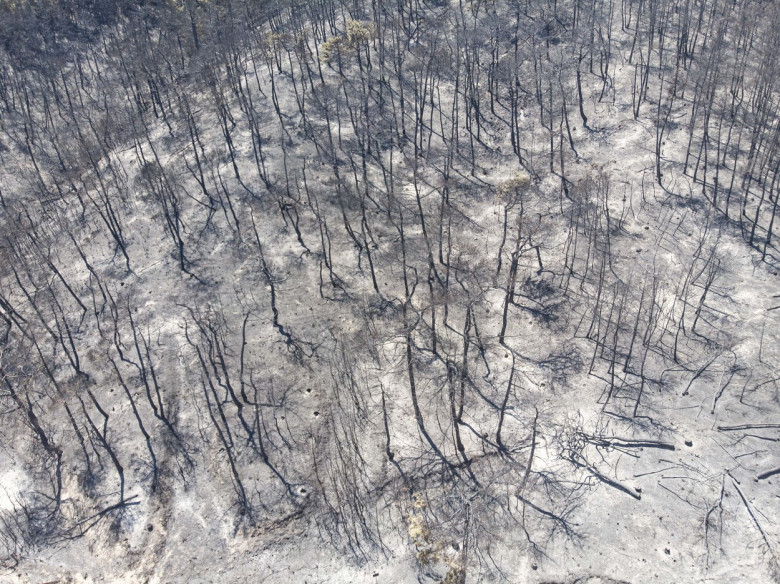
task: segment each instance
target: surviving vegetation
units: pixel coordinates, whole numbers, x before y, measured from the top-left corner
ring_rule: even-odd
[[[778,206],[780,167],[780,3],[757,0],[0,0],[0,569],[15,580],[282,582],[562,582],[607,576],[622,581],[770,582],[779,577],[780,369]]]

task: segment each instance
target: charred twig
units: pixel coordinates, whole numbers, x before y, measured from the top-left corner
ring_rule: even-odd
[[[134,501],[138,496],[134,495],[107,507],[76,523],[71,530],[80,530],[75,537],[80,537],[84,535],[102,519],[106,515],[116,510],[132,506],[139,505],[141,501]],[[90,524],[84,528],[81,527],[88,523]]]
[[[597,446],[617,448],[640,448],[644,447],[651,448],[656,448],[675,451],[675,445],[667,442],[651,440],[641,440],[611,437],[604,437],[582,434],[582,437],[588,442]]]
[[[533,427],[531,441],[531,448],[526,468],[520,488],[518,492],[518,497],[520,497],[524,491],[531,471],[536,446],[537,426],[539,413],[537,408],[535,405],[535,415],[533,423]]]
[[[707,552],[707,564],[709,567],[709,543],[710,517],[717,507],[719,510],[720,519],[718,524],[719,528],[719,536],[722,536],[722,528],[723,500],[725,488],[725,477],[724,475],[722,482],[718,501],[710,507],[705,516],[705,545]]]
[[[705,364],[700,368],[696,371],[694,375],[689,382],[685,390],[681,395],[685,396],[689,395],[689,390],[692,385],[707,369],[721,354],[717,354]]]
[[[616,481],[607,477],[601,473],[594,467],[585,461],[586,462],[581,462],[575,459],[574,456],[569,456],[568,459],[571,463],[578,467],[586,470],[598,480],[616,489],[629,495],[637,500],[641,500],[641,495],[635,491]]]
[[[780,428],[780,424],[743,424],[745,425],[725,426],[719,426],[716,428],[720,431],[735,431],[753,429],[776,429]]]
[[[758,520],[746,498],[739,487],[735,478],[729,473],[728,473],[732,481],[733,485],[740,497],[756,527],[761,535],[764,542],[773,560],[774,565],[778,566],[778,558],[766,534]]]
[[[780,467],[778,467],[764,472],[756,476],[754,480],[757,482],[760,480],[766,479],[777,474],[780,474]]]
[[[521,502],[533,509],[542,515],[550,519],[559,526],[567,533],[571,533],[571,528],[566,520],[559,516],[536,505],[526,498],[519,492],[515,493],[515,495]]]

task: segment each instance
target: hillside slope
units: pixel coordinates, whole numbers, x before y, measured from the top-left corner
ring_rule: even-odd
[[[775,226],[778,161],[777,5],[757,0],[698,0],[428,2],[70,1],[24,1],[0,4],[0,477],[0,567],[11,582],[761,582],[778,579],[780,297]]]

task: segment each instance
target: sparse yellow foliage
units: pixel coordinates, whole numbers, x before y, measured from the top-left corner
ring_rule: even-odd
[[[418,512],[407,515],[407,531],[417,551],[417,559],[420,564],[425,566],[438,561],[438,556],[437,551],[431,537],[431,533],[426,521],[422,513]],[[413,506],[416,509],[420,510],[426,507],[425,501],[420,497],[416,497]]]
[[[351,20],[347,22],[347,31],[345,36],[334,36],[324,42],[320,48],[320,59],[324,62],[331,62],[334,58],[346,53],[351,53],[362,44],[367,42],[376,36],[376,26],[371,22],[366,22]]]
[[[497,185],[496,189],[499,202],[508,202],[515,196],[526,189],[527,189],[530,184],[530,177],[527,173],[523,172],[521,173],[515,173],[513,177]]]
[[[434,550],[430,548],[421,548],[423,549],[418,549],[417,556],[418,561],[420,565],[425,566],[429,565],[438,561],[438,556]]]
[[[458,569],[451,567],[446,574],[444,578],[441,582],[441,584],[458,584],[462,581],[463,573],[463,569]]]
[[[170,0],[169,5],[173,7],[174,10],[181,12],[185,10],[186,6],[186,2],[183,0]],[[194,6],[205,6],[209,4],[210,0],[195,0]]]
[[[499,193],[507,193],[526,188],[530,183],[530,178],[528,174],[523,172],[524,173],[515,173],[513,177],[499,184],[497,188]]]
[[[408,532],[411,539],[416,543],[419,541],[427,541],[429,534],[428,530],[421,515],[412,515],[407,519],[408,527]]]
[[[344,40],[342,36],[334,36],[325,41],[321,46],[320,51],[320,60],[326,63],[329,62],[343,50]]]
[[[458,584],[463,582],[465,571],[465,566],[459,561],[446,555],[444,558],[444,562],[449,568],[440,584]]]
[[[350,46],[355,47],[360,44],[367,42],[376,36],[376,26],[371,22],[364,22],[351,20],[347,22],[347,33],[346,38],[347,42]]]

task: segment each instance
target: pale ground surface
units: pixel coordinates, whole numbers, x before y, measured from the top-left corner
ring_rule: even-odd
[[[762,510],[763,526],[776,544],[780,535],[777,524],[778,499],[771,479],[763,484],[753,483],[755,472],[777,461],[776,453],[744,440],[736,445],[731,436],[715,430],[715,426],[745,424],[778,409],[776,401],[749,407],[739,403],[736,385],[720,399],[716,414],[710,414],[714,391],[723,375],[721,371],[692,385],[689,396],[680,397],[683,388],[675,384],[667,394],[652,397],[655,415],[664,420],[665,429],[657,437],[675,444],[675,452],[644,450],[637,459],[614,454],[614,478],[642,492],[641,502],[597,484],[572,519],[580,536],[576,542],[553,542],[534,570],[526,554],[516,552],[508,533],[492,556],[509,582],[611,582],[610,578],[627,582],[772,582],[772,577],[761,568],[765,559],[760,539],[736,492],[732,488],[724,502],[725,521],[720,547],[707,561],[702,536],[704,513],[717,495],[724,470],[729,469],[752,505]],[[11,582],[139,582],[208,582],[323,583],[414,582],[419,576],[412,552],[401,543],[398,553],[357,566],[322,544],[307,525],[288,525],[246,537],[233,538],[227,517],[225,486],[197,480],[189,493],[177,492],[169,510],[153,509],[146,502],[131,513],[132,523],[117,542],[101,541],[103,536],[87,537],[62,548],[46,550],[20,567]],[[724,257],[729,259],[730,280],[722,285],[725,298],[714,307],[725,312],[737,338],[740,359],[757,359],[758,335],[764,330],[764,350],[775,356],[778,343],[777,312],[766,313],[772,292],[777,290],[778,277],[759,264],[738,238],[726,235],[721,242]],[[580,415],[585,429],[601,423],[595,401],[602,390],[583,373],[559,393],[537,392],[537,402],[547,422],[554,425],[567,416]],[[623,254],[633,258],[634,249],[653,246],[655,231],[645,232],[641,226],[653,217],[647,212],[624,226],[635,237]],[[608,141],[625,151],[642,142],[642,129],[625,128]],[[13,484],[14,471],[6,469],[3,484]],[[153,262],[142,278],[155,281]],[[528,330],[528,343],[544,332]],[[626,173],[625,159],[614,167]],[[621,436],[623,428],[617,422],[614,433]],[[146,532],[146,520],[155,530]]]
[[[776,554],[780,551],[778,477],[754,482],[756,474],[778,465],[777,428],[750,432],[718,431],[718,426],[780,422],[777,386],[772,380],[780,364],[780,310],[772,312],[780,276],[744,244],[735,228],[724,225],[717,246],[725,270],[707,301],[708,317],[728,340],[728,351],[698,353],[693,370],[714,357],[712,367],[689,385],[691,374],[669,373],[665,390],[649,389],[642,408],[647,425],[632,428],[622,419],[604,414],[600,402],[606,384],[586,370],[593,350],[589,342],[570,333],[582,315],[573,303],[562,328],[548,327],[518,311],[508,328],[507,341],[530,361],[541,361],[565,341],[576,347],[586,366],[560,382],[547,367],[527,364],[523,392],[505,424],[506,440],[527,441],[534,405],[540,412],[534,471],[562,469],[557,453],[561,434],[576,427],[589,434],[664,441],[674,445],[674,451],[651,448],[590,450],[589,460],[613,480],[641,494],[641,501],[571,468],[566,479],[589,485],[578,490],[579,507],[568,517],[576,535],[540,541],[543,553],[531,554],[523,528],[497,524],[487,570],[481,564],[488,557],[470,559],[466,582],[563,583],[600,584],[654,582],[768,583],[775,581],[769,553],[745,506],[750,505]],[[420,567],[404,523],[408,510],[377,496],[378,520],[386,549],[360,561],[330,546],[312,516],[289,517],[293,509],[285,502],[272,474],[260,463],[249,467],[246,480],[270,495],[272,509],[258,527],[235,528],[234,494],[224,461],[215,454],[218,444],[212,440],[187,488],[177,483],[163,503],[131,484],[127,496],[138,495],[139,506],[129,507],[118,531],[102,523],[83,538],[37,551],[4,577],[8,582],[77,582],[349,583],[439,582],[446,571],[442,563]],[[154,336],[177,348],[182,369],[197,366],[183,339],[181,301],[199,295],[194,302],[220,302],[234,332],[244,313],[234,294],[256,295],[264,313],[251,321],[250,346],[259,347],[253,357],[258,368],[290,392],[293,434],[310,442],[302,450],[312,449],[329,402],[324,355],[309,372],[291,364],[269,321],[266,289],[254,253],[208,234],[199,263],[200,273],[221,281],[205,292],[179,273],[169,253],[169,240],[145,210],[145,203],[136,200],[137,211],[127,226],[136,273],[124,278],[122,296],[138,299],[138,321],[150,326]],[[587,131],[574,129],[582,166],[595,165],[611,176],[615,197],[609,202],[614,217],[625,216],[614,244],[615,264],[622,274],[638,272],[631,289],[655,263],[667,285],[674,286],[693,249],[706,210],[677,204],[653,182],[650,129],[632,120],[625,94],[618,90],[616,105],[589,103],[598,139],[589,141]],[[317,260],[302,254],[292,232],[283,233],[277,216],[261,229],[265,251],[280,273],[278,305],[285,325],[313,343],[359,335],[362,326],[353,306],[321,300],[317,291]],[[395,449],[413,451],[420,447],[405,384],[397,322],[379,347],[391,366],[379,375],[391,397]],[[480,229],[464,230],[461,244],[469,260],[493,263],[501,233],[491,225],[503,208],[487,198],[468,209]],[[122,439],[135,425],[126,401],[106,395],[103,403],[119,413],[112,421],[113,433],[133,472],[142,473],[143,442]],[[496,341],[504,292],[497,287],[487,292],[479,307],[492,315],[481,323],[495,363],[494,378],[505,379],[509,372]],[[376,473],[387,468],[375,394],[373,427],[365,435],[368,464]],[[8,497],[25,490],[23,472],[0,450],[0,481]],[[343,237],[334,246],[333,259],[345,281],[360,281],[350,243]],[[566,233],[553,231],[543,250],[551,268],[559,267]],[[313,484],[307,457],[286,460],[297,488]],[[552,214],[557,204],[556,183],[549,179],[539,185],[538,209]],[[512,175],[506,164],[485,159],[483,179],[494,186]],[[388,268],[380,285],[390,298],[402,294],[399,274]],[[182,407],[181,425],[205,429],[205,418],[192,407]],[[117,155],[130,175],[138,171],[130,150]],[[463,437],[472,458],[480,455],[481,443],[470,435]],[[713,508],[719,530],[705,538],[705,525]],[[187,385],[184,373],[164,372],[167,383]],[[670,164],[669,183],[684,185],[686,179]],[[180,393],[185,404],[195,404],[197,389]],[[734,362],[742,367],[730,384],[725,381]],[[466,419],[477,426],[488,418],[475,412]],[[487,458],[474,460],[475,472],[492,464]],[[101,268],[110,272],[110,250],[104,252]],[[235,139],[249,159],[246,136]],[[622,181],[629,186],[627,201],[620,201]],[[516,456],[525,465],[527,448]],[[509,152],[508,136],[499,145]],[[442,534],[444,546],[455,540]]]

